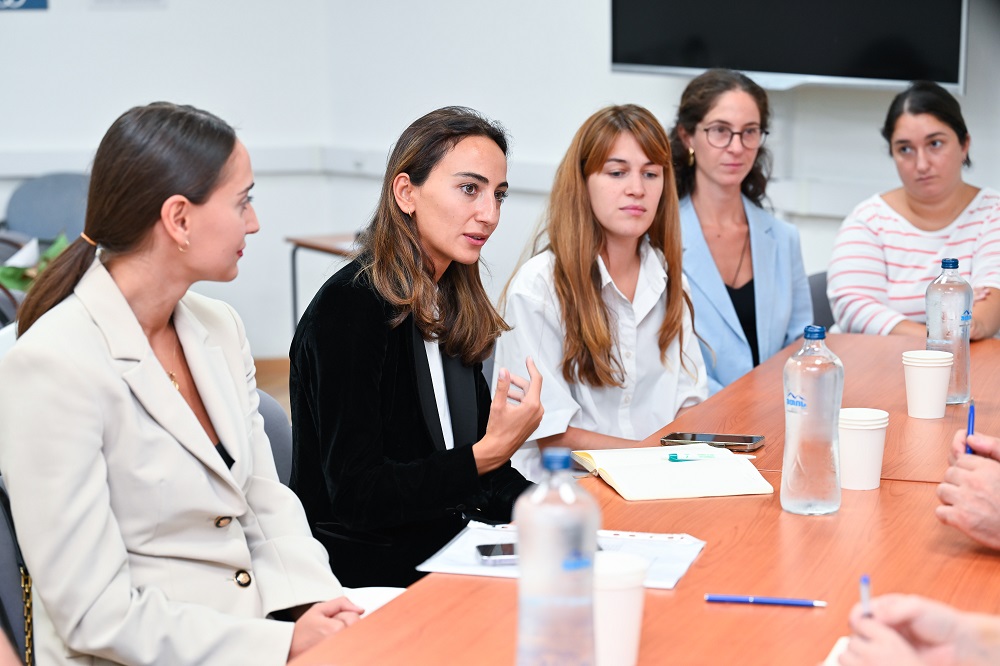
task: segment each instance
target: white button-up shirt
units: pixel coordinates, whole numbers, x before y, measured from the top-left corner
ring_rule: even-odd
[[[511,461],[529,479],[538,480],[541,468],[536,439],[565,432],[570,426],[620,438],[643,439],[673,420],[678,410],[699,403],[708,397],[706,369],[688,310],[684,309],[683,348],[675,337],[661,363],[658,342],[659,328],[665,316],[667,276],[663,256],[644,239],[640,246],[640,270],[634,298],[631,302],[617,289],[600,256],[597,261],[601,279],[601,292],[616,339],[615,354],[624,371],[624,386],[598,387],[565,381],[561,367],[565,330],[553,280],[554,255],[549,250],[530,259],[521,267],[508,288],[505,319],[514,329],[499,338],[494,369],[494,385],[501,366],[527,378],[525,358],[531,356],[543,378],[541,398],[545,413],[540,426]]]

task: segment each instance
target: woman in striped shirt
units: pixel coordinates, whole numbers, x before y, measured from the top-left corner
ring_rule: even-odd
[[[961,274],[975,289],[971,339],[991,338],[1000,328],[1000,191],[976,187],[962,180],[962,166],[969,166],[970,137],[956,99],[935,83],[919,81],[894,98],[882,129],[903,186],[871,197],[858,205],[841,226],[828,270],[828,294],[838,326],[845,332],[925,335],[925,292],[929,283],[939,275],[942,258],[958,257]]]

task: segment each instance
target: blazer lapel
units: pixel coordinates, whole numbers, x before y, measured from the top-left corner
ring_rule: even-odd
[[[236,393],[237,388],[232,381],[233,371],[228,364],[224,351],[211,337],[208,331],[189,310],[182,299],[175,310],[174,323],[196,386],[220,441],[235,460],[232,470],[228,469],[211,442],[213,449],[211,456],[213,470],[226,470],[222,476],[240,478],[240,469],[248,464],[249,445],[240,396]]]
[[[232,476],[184,399],[173,387],[164,369],[153,352],[133,312],[112,278],[98,259],[94,263],[75,288],[74,292],[102,332],[107,342],[110,354],[122,366],[122,377],[137,400],[156,423],[171,435],[187,450],[242,496]]]
[[[472,369],[463,365],[460,358],[448,356],[442,353],[442,361],[455,447],[465,446],[475,443],[477,436],[477,417],[478,411],[476,397],[475,377]]]
[[[744,197],[744,207],[751,234],[751,254],[754,270],[754,296],[758,313],[769,311],[768,307],[762,310],[761,305],[770,302],[778,291],[779,286],[774,284],[777,258],[777,245],[774,234],[772,219],[761,209]],[[772,349],[772,340],[775,334],[773,318],[757,316],[756,323],[759,350]],[[790,290],[792,285],[781,285],[782,290]],[[783,340],[785,331],[783,327],[779,332]]]
[[[692,289],[700,291],[705,295],[698,307],[711,307],[735,334],[746,343],[746,337],[739,321],[725,285],[706,242],[696,213],[690,199],[686,198],[680,206],[680,217],[682,226],[683,252],[683,264],[684,272]]]
[[[446,448],[439,416],[423,338],[413,320],[411,315],[406,322],[412,330],[412,346],[417,387],[417,391],[422,412],[429,433],[436,449],[442,451]]]

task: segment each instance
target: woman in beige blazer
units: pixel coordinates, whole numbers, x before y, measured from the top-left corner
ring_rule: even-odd
[[[299,500],[279,482],[257,405],[254,366],[241,321],[228,305],[187,291],[196,280],[233,280],[248,235],[260,228],[248,194],[254,180],[247,151],[224,121],[193,108],[157,103],[127,111],[108,131],[95,155],[84,233],[44,272],[20,310],[18,342],[0,364],[0,470],[8,487],[20,545],[34,580],[35,653],[39,664],[282,664],[323,637],[355,622],[361,609],[348,602],[330,569],[325,548],[312,538]]]

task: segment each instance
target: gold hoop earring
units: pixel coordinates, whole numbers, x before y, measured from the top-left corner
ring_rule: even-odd
[[[187,251],[190,247],[190,240],[186,238],[186,245],[184,246],[177,245],[178,249],[181,253],[186,253]]]
[[[687,163],[689,167],[693,167],[695,163],[695,155],[693,147],[689,147],[688,152],[688,158]]]

